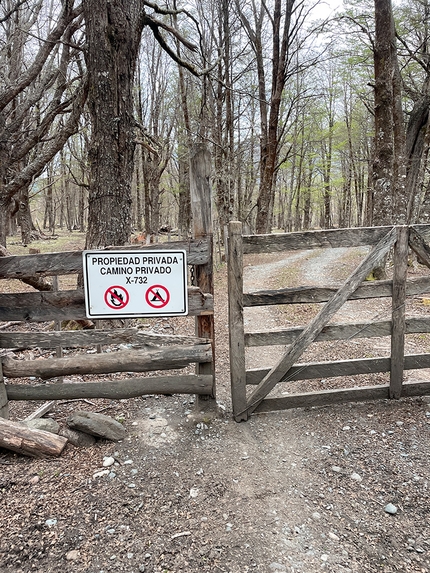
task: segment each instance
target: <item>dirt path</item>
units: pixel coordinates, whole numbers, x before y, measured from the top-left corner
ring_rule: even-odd
[[[31,460],[0,452],[1,537],[0,542],[0,571],[18,573],[121,572],[176,573],[367,572],[430,572],[429,471],[430,405],[421,400],[384,401],[253,416],[246,424],[232,422],[229,397],[227,299],[225,270],[216,275],[216,312],[218,397],[226,416],[212,420],[197,416],[190,397],[179,396],[113,401],[96,401],[93,409],[124,418],[129,438],[118,444],[100,441],[90,450],[69,449],[57,460]],[[286,263],[274,260],[262,268],[257,260],[246,267],[245,278],[251,289],[265,288],[278,280]],[[295,253],[293,274],[298,280],[323,271],[309,253]],[[269,315],[253,315],[248,326],[271,327],[289,320],[272,309]],[[62,403],[53,416],[62,424],[69,412],[78,407],[92,408],[90,404]],[[116,459],[108,475],[95,477],[107,455]],[[13,407],[13,416],[24,416],[23,404]],[[258,355],[259,366],[269,358],[265,350]],[[319,263],[332,274],[333,260]],[[388,503],[396,507],[395,515],[385,512]]]

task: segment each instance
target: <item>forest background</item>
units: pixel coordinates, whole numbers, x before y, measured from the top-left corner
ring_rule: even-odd
[[[87,248],[128,243],[133,232],[142,238],[157,236],[160,230],[176,230],[181,237],[189,236],[191,225],[189,163],[193,148],[200,145],[211,151],[213,197],[218,228],[222,231],[229,220],[241,220],[248,232],[267,233],[276,228],[284,231],[428,221],[430,212],[429,131],[429,1],[411,0],[392,6],[389,0],[349,0],[333,14],[329,5],[317,0],[234,0],[168,1],[164,5],[138,0],[0,0],[0,244],[6,247],[6,237],[20,230],[25,245],[42,233],[53,234],[59,229],[87,232]]]

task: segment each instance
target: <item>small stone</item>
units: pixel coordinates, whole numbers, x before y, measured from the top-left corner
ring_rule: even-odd
[[[126,434],[125,428],[119,422],[108,416],[98,413],[83,411],[77,411],[67,419],[67,423],[70,428],[90,434],[94,436],[114,441],[118,441],[124,439]]]
[[[37,476],[33,476],[30,480],[30,482],[29,480],[30,485],[36,485],[40,480],[39,476],[35,475]]]
[[[110,470],[106,469],[107,470],[102,470],[97,472],[93,474],[93,479],[98,479],[96,478],[107,476],[110,472]]]
[[[343,427],[342,428],[343,431],[347,431],[351,429],[350,426],[347,425]]]
[[[398,510],[396,506],[391,503],[389,503],[385,506],[384,511],[389,514],[394,515],[396,514]]]
[[[84,432],[83,432],[66,427],[63,427],[58,434],[68,439],[69,443],[76,447],[80,447],[85,448],[90,447],[95,444],[96,438],[93,436]]]
[[[45,525],[49,526],[47,527],[52,527],[56,525],[57,525],[57,519],[53,518],[45,521]]]
[[[328,537],[334,541],[339,541],[340,539],[335,533],[331,532],[329,532],[328,536],[330,536]]]
[[[29,428],[33,429],[46,431],[58,435],[60,429],[60,425],[54,420],[49,418],[38,418],[21,422]]]
[[[404,422],[402,421],[397,421],[396,424],[399,428],[400,427],[404,425]]]
[[[313,513],[312,514],[312,518],[317,521],[321,519],[321,514],[319,512],[315,512]]]
[[[322,554],[321,556],[321,560],[325,562],[328,560],[328,555],[326,554]]]
[[[278,571],[285,572],[286,570],[286,569],[285,565],[276,562],[272,562],[269,566],[269,569],[272,571]]]
[[[140,566],[139,564],[139,571],[140,573],[144,573],[145,571],[145,565],[141,564]]]
[[[80,554],[78,550],[70,550],[66,555],[66,560],[69,561],[75,561],[79,559]]]
[[[196,498],[199,494],[199,489],[197,488],[191,488],[190,491],[189,496],[192,498]]]
[[[103,467],[108,467],[112,466],[115,462],[115,460],[113,457],[109,456],[110,457],[104,457],[103,460]]]
[[[360,482],[362,481],[362,478],[358,473],[354,472],[350,475],[351,479],[355,481]]]
[[[133,464],[133,460],[129,459],[124,461],[124,465],[131,465]]]
[[[333,472],[338,473],[340,473],[341,472],[341,468],[338,466],[332,466],[332,468],[331,468]]]

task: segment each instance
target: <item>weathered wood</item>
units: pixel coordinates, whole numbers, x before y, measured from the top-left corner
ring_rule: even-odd
[[[16,360],[7,356],[3,358],[3,372],[6,377],[11,378],[35,376],[46,379],[62,375],[93,374],[101,374],[126,371],[137,372],[182,368],[191,363],[209,362],[212,358],[212,348],[210,344],[205,345],[160,347],[142,350],[131,350],[91,355],[85,354],[77,356],[37,360]]]
[[[84,293],[82,289],[74,290],[44,293],[38,292],[11,294],[0,294],[0,320],[38,321],[42,322],[52,320],[74,320],[86,318]],[[213,311],[213,295],[202,293],[198,287],[188,287],[189,305],[189,315],[195,316],[202,315],[210,315]]]
[[[8,419],[9,417],[8,398],[3,376],[2,363],[0,359],[0,418]]]
[[[388,385],[382,385],[380,386],[372,386],[323,391],[319,392],[299,393],[277,398],[268,398],[262,401],[257,408],[256,412],[261,413],[295,408],[310,407],[315,407],[350,402],[367,401],[381,399],[387,399],[389,395],[389,389]]]
[[[409,245],[413,251],[417,254],[420,262],[430,268],[430,248],[421,234],[417,229],[417,227],[410,227],[409,232]]]
[[[350,340],[360,338],[373,338],[378,337],[391,336],[391,320],[374,322],[343,323],[331,324],[325,326],[314,342],[341,340]],[[303,331],[304,327],[295,327],[288,329],[283,329],[261,332],[250,332],[245,334],[245,347],[253,347],[277,345],[290,345]],[[422,333],[430,333],[430,317],[410,317],[405,319],[405,334]]]
[[[53,409],[56,403],[56,401],[48,401],[50,402],[45,402],[43,405],[38,408],[28,416],[26,417],[24,421],[31,421],[40,418],[45,414]]]
[[[379,242],[354,272],[350,275],[341,288],[310,323],[291,346],[288,351],[271,370],[253,392],[247,401],[247,407],[246,416],[251,413],[278,382],[283,378],[290,368],[316,338],[324,327],[348,299],[378,262],[389,252],[397,237],[396,228],[389,231]]]
[[[67,439],[61,436],[42,430],[31,429],[21,424],[0,418],[0,447],[2,447],[21,454],[34,457],[42,457],[50,455],[57,456],[61,454],[67,443]]]
[[[210,179],[212,168],[211,156],[205,144],[195,144],[191,150],[190,159],[190,186],[191,208],[193,217],[193,235],[195,240],[203,238],[209,241],[208,258],[207,263],[194,266],[195,285],[199,287],[202,292],[213,295],[214,291],[213,270],[213,234],[212,211],[212,195],[210,183]],[[198,364],[196,368],[197,374],[213,376],[213,389],[206,399],[212,401],[211,406],[215,406],[216,389],[215,384],[215,346],[214,315],[202,315],[196,317],[196,332],[197,336],[210,339],[212,343],[212,361],[204,364]]]
[[[305,286],[293,288],[287,288],[276,290],[262,290],[245,293],[243,297],[243,303],[245,307],[287,304],[314,303],[326,302],[331,299],[340,287],[340,285],[329,287],[315,287]],[[367,282],[360,285],[355,292],[349,296],[349,300],[354,300],[387,297],[392,297],[392,280],[385,280],[383,281]],[[408,280],[406,286],[406,292],[407,296],[413,296],[424,293],[430,290],[430,277],[420,277],[420,278]]]
[[[299,232],[280,234],[261,235],[243,236],[243,250],[244,254],[257,253],[266,253],[283,251],[300,250],[320,248],[355,247],[369,245],[374,245],[382,239],[392,229],[391,225],[386,227],[360,228],[322,230],[318,231]]]
[[[54,331],[50,332],[0,332],[0,348],[29,348],[33,347],[46,348],[54,348],[58,346],[65,348],[74,348],[88,346],[130,344],[134,347],[175,345],[180,344],[207,344],[210,340],[192,336],[181,336],[154,334],[143,331],[137,328],[128,328],[126,329],[100,330],[74,330],[58,332]]]
[[[408,253],[408,240],[409,234],[408,227],[402,226],[397,229],[398,237],[394,249],[394,261],[392,311],[391,359],[390,378],[390,398],[400,399],[403,380],[404,360],[405,332],[405,309],[406,291],[405,287],[407,275]]]
[[[236,421],[241,421],[243,419],[239,413],[246,410],[246,383],[245,360],[244,328],[243,307],[243,263],[242,240],[242,224],[239,222],[230,222],[228,229],[228,279],[229,321],[230,367],[231,389],[233,411]]]
[[[208,375],[177,375],[173,376],[161,376],[144,378],[140,377],[125,380],[93,382],[53,384],[39,384],[33,385],[7,384],[7,393],[9,400],[65,400],[99,398],[116,399],[125,399],[150,394],[190,394],[207,395],[212,389],[212,376]]]
[[[39,277],[44,276],[78,274],[83,272],[82,251],[71,251],[73,252],[50,253],[31,255],[0,257],[0,278],[16,278],[20,279],[24,277],[33,275]],[[169,243],[160,243],[148,245],[137,245],[117,246],[111,248],[117,250],[137,251],[154,249],[157,250],[169,250],[182,249],[187,252],[187,264],[204,264],[208,262],[209,256],[210,242],[208,238],[201,237],[198,239],[192,239],[184,241],[177,241]]]
[[[389,398],[389,385],[361,387],[308,393],[294,394],[280,398],[267,398],[257,407],[256,412],[261,413],[303,407],[315,407],[349,402],[368,401]],[[427,395],[430,393],[430,382],[409,383],[403,383],[402,397],[411,397]]]
[[[290,382],[301,380],[321,379],[337,377],[344,377],[363,374],[386,372],[390,372],[391,361],[389,357],[377,357],[379,358],[351,359],[338,361],[317,363],[306,363],[294,365],[279,382]],[[405,355],[404,370],[413,370],[417,369],[430,368],[430,354],[420,354],[418,355]],[[270,371],[270,367],[261,369],[251,369],[246,372],[246,385],[258,385]]]

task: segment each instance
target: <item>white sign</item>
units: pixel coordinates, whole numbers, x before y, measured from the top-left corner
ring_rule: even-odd
[[[88,318],[122,318],[164,316],[182,316],[188,314],[187,272],[186,255],[185,251],[150,250],[144,251],[83,251],[84,282],[86,313]]]

